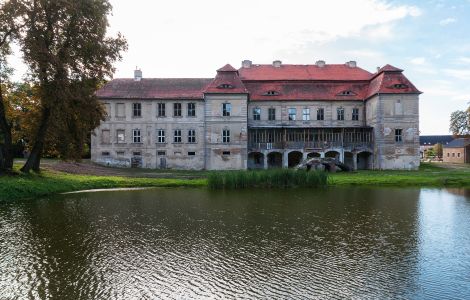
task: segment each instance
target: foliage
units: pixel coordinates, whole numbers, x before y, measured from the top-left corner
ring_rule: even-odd
[[[27,173],[30,169],[39,170],[39,162],[48,138],[53,140],[64,158],[80,158],[89,133],[96,127],[104,116],[104,111],[94,93],[101,82],[112,75],[114,71],[113,63],[121,58],[121,52],[127,48],[126,40],[119,34],[114,38],[107,36],[108,16],[112,11],[108,0],[90,0],[72,1],[68,0],[42,1],[23,0],[25,7],[25,17],[27,21],[19,40],[24,60],[30,69],[31,78],[38,90],[37,96],[40,100],[40,112],[35,132],[32,138],[31,153],[22,170]]]
[[[219,189],[223,188],[230,189],[259,188],[277,188],[300,187],[313,187],[326,186],[327,184],[328,176],[326,172],[321,172],[286,169],[275,169],[271,170],[245,171],[231,171],[211,172],[208,176],[208,186],[212,189]]]
[[[440,143],[438,143],[434,145],[433,149],[435,153],[435,154],[438,158],[442,158],[443,156],[443,145]]]
[[[451,113],[450,120],[450,125],[449,129],[452,134],[455,135],[466,135],[470,133],[470,126],[469,128],[470,122],[470,116],[469,118],[470,112],[470,108],[465,111],[455,111]]]

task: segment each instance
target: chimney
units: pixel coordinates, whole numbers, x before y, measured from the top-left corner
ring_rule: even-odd
[[[243,60],[242,63],[242,68],[251,68],[252,64],[252,61],[250,60]]]
[[[326,63],[324,62],[326,61],[321,60],[317,60],[319,61],[315,61],[317,62],[315,63],[317,67],[321,67],[320,68],[324,67]]]
[[[376,69],[378,74],[379,70],[380,72],[381,67],[379,66],[378,65]]]
[[[348,61],[347,63],[346,61],[346,65],[351,68],[355,68],[357,65],[356,61]]]
[[[142,72],[141,70],[136,68],[136,70],[134,70],[134,81],[140,81],[142,78]]]
[[[280,60],[276,60],[274,61],[273,62],[273,66],[277,68],[281,67],[282,62]]]

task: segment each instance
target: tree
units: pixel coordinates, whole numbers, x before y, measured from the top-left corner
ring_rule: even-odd
[[[443,145],[440,143],[436,143],[433,148],[434,150],[435,155],[439,158],[442,158],[443,156]]]
[[[455,135],[468,135],[470,132],[470,122],[469,124],[470,118],[469,116],[470,112],[470,108],[465,111],[455,111],[451,113],[450,120],[450,125],[449,129],[452,134]]]
[[[40,101],[40,111],[36,130],[32,138],[32,146],[29,158],[22,168],[22,172],[39,171],[40,162],[48,135],[58,138],[63,152],[76,156],[86,137],[104,116],[104,111],[95,95],[98,86],[106,77],[111,77],[114,71],[113,63],[121,58],[121,52],[127,48],[126,40],[119,34],[114,38],[105,36],[108,25],[107,15],[112,11],[108,0],[82,0],[78,1],[62,0],[24,0],[27,21],[24,29],[24,33],[19,40],[24,59],[30,70],[32,79],[35,83]]]
[[[8,105],[5,100],[6,93],[9,88],[9,77],[13,71],[8,66],[6,57],[11,53],[10,45],[18,36],[23,26],[23,9],[24,7],[21,1],[13,0],[0,3],[0,173],[7,171],[12,169],[13,165],[12,134],[12,123],[7,116]]]

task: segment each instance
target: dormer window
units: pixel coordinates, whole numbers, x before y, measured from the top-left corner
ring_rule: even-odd
[[[272,96],[279,95],[279,92],[272,90],[270,90],[264,93],[266,94],[263,95]]]
[[[402,83],[397,83],[399,84],[395,84],[394,83],[393,88],[398,89],[404,89],[408,87],[407,85]]]
[[[217,88],[222,89],[233,89],[234,87],[233,85],[226,83],[222,83],[224,84],[220,84]]]
[[[344,96],[352,96],[357,94],[350,90],[345,90],[341,92],[337,95]]]

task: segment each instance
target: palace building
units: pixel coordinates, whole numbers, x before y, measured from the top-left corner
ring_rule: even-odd
[[[326,64],[323,60],[311,65],[290,65],[275,61],[271,64],[254,64],[246,59],[238,70],[229,65],[218,69],[215,78],[143,78],[141,70],[136,70],[133,78],[111,80],[96,93],[106,109],[107,117],[93,133],[91,143],[92,161],[111,166],[155,168],[224,170],[229,169],[292,167],[309,157],[332,157],[356,169],[417,169],[420,161],[419,142],[419,96],[421,92],[403,75],[403,70],[387,65],[372,73],[358,67],[353,60],[343,64]]]

